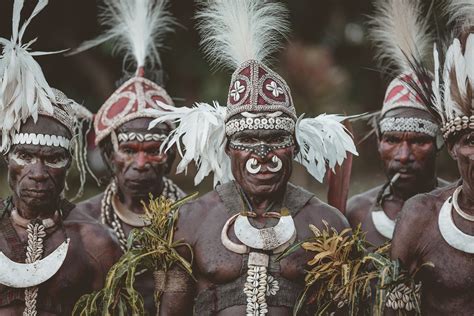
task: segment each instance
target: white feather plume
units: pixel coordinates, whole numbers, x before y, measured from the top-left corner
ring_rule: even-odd
[[[53,54],[61,52],[32,52],[30,47],[37,39],[23,44],[23,36],[26,29],[32,19],[46,7],[48,0],[39,0],[30,16],[23,24],[20,29],[20,17],[24,2],[23,0],[15,0],[14,3],[12,21],[12,36],[10,40],[4,38],[0,38],[0,46],[3,46],[3,50],[0,60],[0,127],[2,135],[2,141],[0,149],[3,152],[8,151],[10,144],[10,138],[19,130],[21,123],[26,121],[31,116],[36,122],[39,112],[44,112],[49,114],[53,114],[53,106],[52,102],[56,99],[53,91],[46,80],[39,64],[35,61],[33,57],[42,55]]]
[[[414,58],[417,60],[422,60],[430,54],[433,40],[429,28],[427,17],[423,15],[420,0],[378,0],[376,3],[376,9],[374,17],[372,17],[369,23],[370,27],[370,37],[374,42],[377,50],[376,57],[383,68],[394,68],[401,72],[408,71],[411,69],[407,57]]]
[[[296,140],[300,147],[300,151],[295,160],[304,166],[307,170],[317,181],[322,182],[326,173],[327,167],[333,170],[336,165],[341,165],[347,156],[346,151],[356,155],[358,154],[351,135],[341,122],[347,118],[343,116],[322,114],[314,118],[303,118],[303,114],[298,120],[296,126]]]
[[[265,2],[261,0],[205,0],[202,9],[197,13],[198,29],[201,34],[201,44],[206,55],[211,62],[221,66],[226,66],[233,70],[248,60],[254,60],[264,63],[267,58],[281,46],[281,38],[286,36],[289,31],[288,12],[284,5],[277,2]]]
[[[161,102],[157,103],[163,110],[148,109],[148,112],[154,114],[157,118],[151,122],[149,128],[152,128],[158,124],[166,122],[173,122],[180,125],[172,131],[163,145],[163,149],[166,145],[165,152],[175,145],[182,159],[177,168],[177,173],[185,172],[190,162],[194,161],[198,170],[194,180],[195,185],[199,184],[204,178],[212,172],[214,173],[214,186],[220,183],[225,183],[233,180],[230,164],[230,159],[225,152],[226,139],[225,130],[225,122],[226,108],[221,106],[216,102],[211,105],[204,103],[197,103],[192,108],[184,107],[179,108],[167,105]]]
[[[71,53],[74,54],[84,51],[110,40],[113,42],[114,50],[124,55],[126,61],[132,60],[136,62],[137,68],[144,67],[147,63],[151,68],[155,65],[161,65],[161,61],[159,53],[159,49],[164,47],[164,39],[166,34],[174,31],[173,27],[177,23],[168,10],[168,0],[104,0],[105,6],[101,15],[101,23],[107,30],[101,35],[95,39],[85,42]]]
[[[433,93],[432,100],[434,108],[442,119],[442,124],[446,123],[446,119],[444,114],[444,106],[442,97],[443,93],[443,88],[440,84],[441,80],[440,79],[441,74],[440,67],[440,59],[436,44],[433,48],[434,70],[434,80],[432,83],[432,89]]]

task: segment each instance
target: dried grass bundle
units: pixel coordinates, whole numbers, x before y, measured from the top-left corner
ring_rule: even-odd
[[[178,241],[173,241],[175,225],[178,217],[178,210],[180,206],[198,194],[194,194],[174,203],[162,197],[154,199],[151,195],[149,205],[144,204],[145,213],[144,217],[151,222],[150,226],[139,229],[135,229],[130,233],[127,246],[128,250],[110,270],[107,275],[104,288],[97,292],[85,295],[78,300],[73,311],[73,315],[87,316],[92,315],[145,315],[144,302],[142,296],[134,289],[135,278],[138,272],[151,271],[162,271],[166,272],[176,263],[192,276],[192,264],[185,259],[177,252],[177,248],[185,246],[192,250],[188,244]],[[159,301],[162,293],[156,292],[155,301],[159,307]]]

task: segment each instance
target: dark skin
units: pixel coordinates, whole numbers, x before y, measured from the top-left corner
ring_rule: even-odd
[[[200,198],[183,206],[180,210],[175,239],[184,241],[192,247],[194,255],[193,273],[197,280],[196,285],[192,280],[188,280],[193,289],[182,293],[165,293],[161,302],[160,315],[192,315],[193,301],[197,294],[215,284],[223,284],[231,282],[242,275],[242,256],[229,251],[222,244],[220,238],[221,231],[225,223],[229,218],[227,211],[216,191],[212,191]],[[226,152],[232,160],[232,171],[236,182],[248,196],[254,209],[258,216],[252,224],[257,227],[267,226],[272,220],[261,216],[269,204],[274,202],[281,203],[292,168],[292,160],[296,150],[295,146],[272,151],[264,158],[260,158],[255,154],[244,151],[227,148]],[[345,218],[335,209],[313,197],[300,211],[294,218],[297,234],[297,240],[303,240],[309,238],[312,234],[308,227],[309,222],[321,229],[324,227],[322,220],[326,221],[338,231],[348,227]],[[306,263],[312,255],[300,249],[281,261],[281,276],[297,283],[304,284]],[[282,134],[271,131],[258,131],[252,130],[236,136],[257,140],[264,140],[270,142]],[[252,175],[246,170],[245,165],[249,158],[255,158],[262,166],[262,174]],[[245,315],[246,305],[228,307],[216,314],[220,316],[229,315]],[[275,174],[270,174],[267,169],[273,155],[277,155],[283,162],[283,168]],[[292,310],[285,307],[270,306],[268,315],[292,315]],[[187,248],[183,247],[178,250],[187,260],[191,260],[191,254]],[[231,227],[229,231],[229,238],[234,242],[239,243]]]
[[[65,239],[65,235],[71,240],[66,259],[59,271],[50,279],[39,286],[40,302],[38,306],[40,315],[56,315],[50,311],[41,310],[41,296],[50,297],[56,305],[62,304],[64,310],[62,314],[69,316],[75,303],[80,296],[103,287],[106,274],[111,266],[121,255],[118,243],[111,233],[96,223],[79,220],[73,216],[76,210],[71,210],[71,218],[67,217],[62,224],[63,229],[49,229],[44,244],[44,257],[56,249]],[[7,157],[8,175],[8,180],[13,196],[13,204],[17,209],[19,214],[26,219],[49,218],[59,207],[60,195],[64,188],[66,172],[70,165],[70,154],[64,149],[55,147],[26,145],[15,145]],[[69,133],[66,128],[51,118],[41,116],[35,125],[32,120],[26,121],[20,132],[52,134],[70,137]],[[9,305],[0,307],[0,315],[22,315],[24,307],[24,302],[15,302]],[[21,243],[27,244],[27,234],[25,229],[12,221]],[[10,256],[5,239],[0,242],[0,249]],[[68,161],[65,165],[57,164],[61,161]],[[29,160],[28,164],[21,163]]]
[[[448,184],[441,179],[437,179],[435,167],[437,152],[436,146],[434,138],[422,133],[412,132],[387,132],[380,136],[378,149],[387,179],[391,179],[396,173],[400,173],[400,177],[392,186],[392,195],[383,199],[382,203],[382,207],[384,211],[390,219],[395,220],[407,199],[419,193],[428,192],[437,186],[443,186]],[[383,186],[379,186],[368,191],[352,197],[348,202],[347,218],[354,229],[360,223],[363,231],[367,232],[367,240],[376,246],[380,246],[389,240],[380,234],[374,226],[370,213],[376,203],[377,197]]]
[[[117,180],[118,191],[118,195],[122,204],[129,210],[139,214],[145,213],[141,201],[148,201],[150,192],[153,196],[157,197],[163,192],[163,177],[168,173],[175,155],[172,149],[165,154],[160,151],[162,141],[149,141],[145,142],[133,141],[119,143],[119,151],[111,150],[110,152],[104,151],[103,154],[114,176]],[[115,133],[124,133],[134,132],[144,134],[150,133],[163,134],[167,134],[171,131],[166,124],[161,124],[148,131],[148,126],[152,119],[148,118],[138,118],[123,124]],[[155,307],[153,298],[154,284],[153,278],[148,274],[144,274],[137,277],[136,287],[144,296],[146,308],[153,315]],[[80,212],[100,221],[101,205],[104,193],[100,194],[77,205]],[[125,234],[128,235],[134,227],[122,222]]]
[[[404,207],[395,231],[392,247],[391,255],[393,259],[399,259],[404,267],[412,273],[422,264],[426,262],[433,262],[434,268],[424,266],[416,276],[422,283],[422,304],[421,308],[424,315],[471,315],[474,307],[474,280],[470,277],[474,274],[473,255],[453,248],[444,240],[439,231],[438,224],[438,218],[441,207],[447,198],[450,197],[459,183],[439,189],[430,193],[418,195],[408,201]],[[472,190],[474,183],[474,132],[466,132],[460,137],[448,144],[451,156],[457,161],[458,169],[462,178],[462,189],[458,201],[460,208],[469,215],[474,215],[474,194]],[[468,221],[459,216],[456,212],[452,212],[453,221],[457,228],[469,235],[474,235],[474,223]],[[413,227],[423,227],[423,229],[413,229]]]

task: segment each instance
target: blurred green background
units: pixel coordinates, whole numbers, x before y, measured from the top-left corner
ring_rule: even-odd
[[[286,2],[291,14],[292,34],[280,53],[275,56],[272,68],[284,76],[291,88],[298,114],[316,115],[322,113],[339,113],[354,114],[379,110],[390,76],[380,73],[373,60],[374,51],[367,39],[366,17],[374,11],[370,0],[291,0]],[[194,28],[194,16],[197,6],[192,0],[171,0],[171,11],[181,25],[174,34],[169,35],[166,49],[162,51],[164,85],[178,106],[189,105],[197,101],[209,101],[216,100],[225,104],[231,72],[223,70],[212,70],[199,49],[199,36]],[[70,97],[83,104],[92,111],[96,111],[113,91],[123,76],[124,65],[120,56],[113,56],[110,46],[104,45],[96,49],[71,57],[56,55],[37,58],[50,84],[62,90]],[[101,32],[97,22],[98,7],[102,1],[84,0],[50,0],[50,4],[31,24],[25,36],[25,41],[39,37],[32,49],[46,51],[75,47],[83,41],[96,36]],[[358,145],[360,155],[354,161],[350,195],[356,194],[385,181],[377,151],[375,136]],[[326,200],[326,187],[316,182],[301,166],[296,166],[291,181],[317,193],[321,199]],[[456,166],[444,149],[440,154],[438,162],[438,174],[450,182],[458,178]],[[11,33],[11,15],[13,0],[1,0],[0,5],[0,36],[9,38]],[[187,175],[171,176],[187,192],[196,190],[193,186],[194,170],[190,169]],[[9,194],[4,160],[0,164],[0,193],[2,197]],[[363,123],[355,123],[353,128],[357,143],[371,130]],[[94,195],[101,189],[89,178],[84,198]],[[202,193],[210,191],[213,179],[208,179],[197,188]],[[70,178],[72,193],[77,185],[77,174],[73,171]],[[26,11],[30,12],[37,1],[25,0]],[[431,4],[431,0],[426,2],[426,8]]]

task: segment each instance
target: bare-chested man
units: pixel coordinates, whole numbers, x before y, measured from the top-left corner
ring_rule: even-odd
[[[105,191],[78,205],[78,209],[81,213],[88,214],[113,230],[120,242],[122,250],[126,250],[128,236],[132,229],[145,227],[149,224],[142,219],[144,211],[142,202],[147,202],[152,194],[155,198],[162,196],[175,201],[185,196],[183,191],[167,177],[171,169],[176,154],[172,149],[165,154],[159,148],[174,126],[167,121],[149,130],[148,126],[155,117],[146,110],[158,108],[157,101],[171,106],[174,103],[164,88],[144,76],[159,71],[145,66],[150,65],[160,66],[156,48],[163,39],[161,37],[174,25],[166,7],[167,1],[146,0],[133,2],[108,0],[103,14],[115,17],[110,21],[102,21],[105,27],[110,27],[103,36],[120,46],[125,42],[135,64],[135,75],[120,86],[100,108],[95,118],[94,125],[96,136],[96,142],[111,173],[111,180]],[[153,296],[154,284],[152,275],[146,273],[138,277],[137,288],[144,297],[147,311],[152,315],[156,314]],[[160,34],[157,38],[141,30],[149,27]],[[122,31],[127,22],[126,32]],[[85,47],[90,47],[86,41]]]
[[[280,4],[273,2],[242,0],[209,1],[198,15],[209,56],[236,62],[227,64],[236,69],[232,77],[226,108],[216,105],[198,104],[192,109],[166,107],[161,118],[154,123],[175,117],[180,123],[170,143],[182,142],[186,150],[183,159],[188,163],[194,159],[199,163],[197,182],[210,172],[214,172],[215,182],[220,184],[211,192],[194,201],[184,205],[180,210],[175,239],[190,244],[193,254],[185,246],[180,249],[182,255],[193,262],[193,271],[197,284],[178,269],[171,271],[161,304],[160,315],[252,315],[291,315],[298,296],[304,287],[305,267],[311,255],[300,249],[280,261],[275,258],[295,242],[307,239],[312,235],[308,224],[324,229],[325,222],[339,232],[349,225],[340,212],[317,199],[314,195],[288,182],[292,171],[292,162],[295,157],[319,180],[323,178],[327,162],[330,167],[343,161],[346,151],[356,153],[352,140],[336,117],[330,116],[303,119],[296,125],[296,115],[289,88],[283,79],[264,64],[263,60],[275,47],[261,39],[275,38],[285,30],[287,10]],[[267,19],[266,23],[254,24],[259,18]],[[224,44],[217,39],[227,38]],[[252,47],[254,51],[247,51],[245,47]],[[250,42],[239,42],[244,38]]]
[[[421,9],[418,1],[396,0],[378,1],[376,13],[372,20],[371,34],[377,48],[379,60],[383,69],[393,68],[398,75],[392,81],[387,89],[380,117],[377,124],[378,150],[387,179],[386,183],[352,197],[348,202],[347,217],[353,229],[360,224],[367,235],[367,240],[375,246],[380,246],[392,239],[396,219],[406,200],[419,193],[428,192],[447,183],[436,177],[436,158],[442,143],[435,119],[421,104],[421,99],[409,85],[408,82],[412,76],[409,65],[403,53],[414,52],[424,57],[432,46],[427,31],[426,22],[418,16]],[[417,43],[413,37],[412,33],[421,34]],[[413,25],[418,29],[412,30]]]
[[[102,287],[108,270],[121,254],[118,242],[109,231],[99,224],[85,221],[83,217],[75,215],[74,206],[62,197],[67,171],[71,165],[75,138],[76,122],[72,114],[74,102],[48,86],[40,67],[22,44],[23,31],[19,32],[20,26],[13,22],[13,35],[11,41],[0,38],[3,49],[0,67],[3,71],[0,80],[0,102],[3,106],[0,112],[0,125],[2,136],[2,148],[8,169],[8,182],[13,195],[0,203],[0,315],[70,315],[76,300],[82,295]],[[19,21],[23,1],[14,1],[13,21]],[[36,15],[47,3],[39,1],[34,11]]]
[[[426,91],[431,103],[426,103],[427,107],[433,110],[439,120],[447,148],[456,161],[462,181],[454,185],[416,196],[408,201],[404,207],[396,227],[392,245],[392,259],[399,259],[401,263],[410,273],[414,273],[423,263],[431,263],[430,267],[426,264],[416,275],[416,280],[421,282],[421,311],[423,315],[472,315],[474,308],[474,189],[474,118],[472,104],[474,77],[472,70],[474,55],[473,47],[474,39],[473,27],[474,3],[458,5],[454,0],[448,9],[452,16],[459,18],[461,34],[456,37],[444,54],[445,60],[438,60],[437,50],[435,54],[436,67],[441,64],[441,72],[435,72],[436,79],[432,91]],[[423,69],[416,69],[422,78]],[[441,79],[443,73],[448,76]]]

